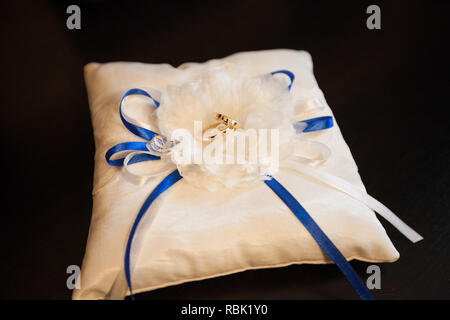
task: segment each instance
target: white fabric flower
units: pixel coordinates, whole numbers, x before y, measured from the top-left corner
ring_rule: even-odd
[[[231,133],[236,136],[245,135],[247,129],[267,129],[269,133],[271,129],[278,129],[279,156],[280,160],[293,152],[290,143],[296,133],[293,127],[294,111],[294,102],[291,94],[288,89],[289,82],[285,76],[267,74],[256,77],[249,77],[241,73],[231,64],[197,75],[188,81],[177,85],[167,87],[162,93],[160,100],[161,104],[157,111],[158,125],[161,134],[171,140],[176,130],[183,129],[189,134],[191,139],[197,139],[197,148],[204,150],[210,142],[204,141],[194,134],[194,121],[201,121],[203,132],[217,124],[216,114],[220,113],[226,115],[239,123],[239,128]],[[183,177],[189,182],[212,190],[221,184],[231,188],[246,185],[251,182],[267,178],[267,174],[274,174],[278,168],[262,163],[260,158],[255,162],[226,164],[212,163],[182,163],[171,157]],[[249,161],[248,147],[239,154]],[[223,156],[232,151],[224,146],[222,150]],[[268,136],[268,145],[272,140]],[[223,136],[224,142],[228,133]],[[234,156],[238,156],[237,149]]]

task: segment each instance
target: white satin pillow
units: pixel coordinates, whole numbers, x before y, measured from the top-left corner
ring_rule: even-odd
[[[311,236],[285,205],[264,183],[244,189],[221,189],[213,192],[190,185],[182,179],[158,198],[150,208],[139,229],[134,248],[133,292],[137,293],[173,285],[254,269],[279,267],[294,264],[320,264],[331,262]],[[196,73],[229,63],[235,64],[250,77],[281,69],[291,70],[296,77],[292,91],[297,104],[302,107],[302,113],[297,115],[297,120],[332,114],[313,75],[311,57],[307,52],[290,50],[270,50],[264,51],[238,53],[222,59],[199,63],[188,63],[176,68],[166,64],[149,64],[121,62],[104,64],[90,63],[85,68],[85,77],[87,86],[96,146],[92,220],[81,275],[81,288],[74,291],[73,299],[123,298],[128,292],[124,276],[124,253],[131,226],[144,200],[164,176],[141,186],[130,183],[124,179],[120,168],[109,166],[105,159],[105,152],[116,143],[142,140],[126,130],[120,119],[118,109],[122,95],[130,88],[153,88],[160,91],[166,86]],[[371,262],[391,262],[398,259],[399,255],[373,211],[360,202],[334,189],[292,171],[284,170],[275,176],[298,200],[348,260],[355,259]],[[365,191],[355,163],[336,122],[332,129],[307,134],[310,139],[327,144],[331,151],[331,157],[321,170],[344,179],[360,190]],[[157,132],[156,122],[151,127]]]

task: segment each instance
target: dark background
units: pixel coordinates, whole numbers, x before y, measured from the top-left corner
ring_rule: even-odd
[[[382,264],[382,289],[373,292],[378,299],[450,299],[449,165],[450,161],[448,108],[449,94],[448,42],[449,38],[448,1],[249,1],[167,1],[160,3],[149,1],[2,1],[0,15],[1,44],[1,129],[2,170],[1,241],[2,245],[0,298],[69,299],[72,293],[66,287],[67,265],[81,264],[87,237],[91,213],[94,144],[82,67],[89,62],[132,61],[178,65],[187,61],[203,61],[228,55],[238,51],[278,48],[307,49],[313,56],[316,77],[351,149],[369,193],[387,205],[426,239],[414,245],[383,220],[383,224],[401,255],[400,261],[392,264]],[[335,265],[315,266],[302,265],[276,269],[253,271],[166,288],[138,295],[138,299],[353,299],[357,297]],[[69,31],[66,27],[66,7],[74,3],[81,5],[82,29]],[[382,29],[371,31],[366,28],[366,9],[371,3],[381,6]],[[356,269],[365,280],[367,263],[353,262]]]

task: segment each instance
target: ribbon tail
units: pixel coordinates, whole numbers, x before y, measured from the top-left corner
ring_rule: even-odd
[[[138,226],[150,206],[156,198],[182,178],[178,170],[174,170],[174,171],[164,178],[155,188],[151,193],[144,203],[139,212],[135,220],[131,229],[127,243],[124,262],[125,272],[127,282],[130,293],[131,299],[134,300],[131,277],[130,258],[133,240]]]
[[[300,173],[313,178],[327,185],[347,194],[356,200],[360,201],[379,214],[389,222],[400,232],[413,243],[415,243],[423,239],[423,237],[404,222],[389,209],[380,202],[363,191],[356,188],[351,184],[343,179],[300,163],[295,161],[289,160],[291,161],[286,161],[290,164],[285,168],[290,168],[295,170]]]
[[[347,260],[333,243],[320,228],[309,214],[291,194],[276,180],[273,178],[270,180],[264,180],[265,184],[269,186],[287,206],[297,218],[302,223],[318,244],[335,263],[340,269],[358,294],[363,300],[374,300],[373,296]]]

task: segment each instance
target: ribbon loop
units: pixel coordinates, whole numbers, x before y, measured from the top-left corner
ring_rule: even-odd
[[[294,155],[295,159],[311,166],[315,167],[319,166],[323,164],[328,160],[331,155],[331,150],[328,146],[324,144],[319,142],[301,138],[302,137],[297,137],[294,141]]]
[[[105,155],[106,160],[110,166],[123,166],[125,157],[118,159],[111,160],[114,155],[121,154],[127,154],[134,151],[148,151],[147,142],[124,142],[126,143],[121,143],[114,146],[107,151]],[[160,160],[160,156],[149,155],[145,157],[137,158],[129,164],[145,161],[152,160]]]
[[[290,71],[286,70],[280,70],[276,71],[270,73],[273,75],[278,74],[283,74],[288,76],[290,80],[290,83],[288,87],[288,90],[291,90],[293,83],[295,79],[295,75]]]
[[[135,173],[130,170],[129,165],[140,162],[151,160],[155,160],[155,158],[160,158],[155,156],[153,151],[136,151],[128,154],[125,158],[123,163],[123,167],[124,177],[129,181],[137,185],[142,185],[151,179],[155,178],[163,174],[173,170],[175,166],[169,162],[161,162],[162,166],[158,165],[161,163],[156,164],[156,168],[151,167],[153,169],[151,173]]]
[[[141,122],[134,119],[127,115],[124,110],[124,104],[125,100],[128,96],[135,95],[140,95],[148,97],[152,100],[156,107],[159,107],[160,103],[155,99],[146,91],[138,88],[134,88],[127,91],[122,98],[120,105],[120,116],[123,123],[127,129],[136,135],[147,140],[151,140],[156,133],[152,131],[141,126]]]
[[[313,118],[309,119],[300,121],[294,123],[294,127],[297,131],[304,132],[304,133],[317,131],[324,130],[330,128],[334,126],[333,118],[330,116],[325,116],[321,117]],[[306,127],[304,127],[304,124],[306,124]]]

